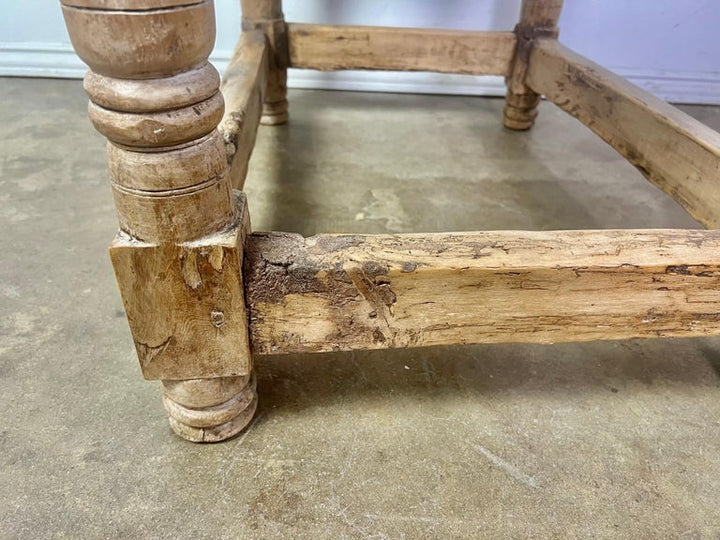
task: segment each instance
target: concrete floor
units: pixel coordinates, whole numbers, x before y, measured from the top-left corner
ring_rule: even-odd
[[[509,345],[456,347],[262,359],[257,362],[261,410],[248,432],[228,443],[202,446],[183,441],[170,433],[157,384],[142,381],[106,251],[116,225],[106,170],[103,139],[89,125],[80,81],[0,79],[0,253],[0,396],[0,538],[549,538],[719,538],[720,530],[720,339],[626,341],[548,346]],[[545,102],[535,131],[515,134],[500,127],[502,100],[474,98],[292,91],[290,126],[261,129],[247,187],[255,230],[362,232],[698,226],[683,211],[577,122]],[[720,108],[684,107],[686,111],[720,130]]]

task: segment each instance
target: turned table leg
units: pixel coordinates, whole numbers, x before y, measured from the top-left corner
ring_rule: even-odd
[[[526,130],[531,128],[537,115],[537,109],[540,99],[540,95],[536,93],[525,84],[528,62],[534,37],[557,37],[558,33],[557,22],[561,12],[563,0],[523,0],[521,10],[520,20],[515,29],[517,40],[517,46],[510,75],[507,79],[507,89],[506,102],[503,112],[503,122],[506,128],[517,130]]]
[[[89,115],[95,127],[108,138],[109,169],[121,231],[111,247],[111,255],[144,377],[163,380],[165,403],[173,430],[180,436],[193,441],[219,441],[237,434],[251,420],[257,401],[249,349],[241,273],[244,237],[250,227],[243,194],[231,190],[224,144],[216,128],[225,109],[217,72],[207,61],[216,37],[213,0],[190,3],[180,0],[64,0],[63,12],[74,48],[90,68],[84,86],[90,98]]]
[[[196,379],[172,381],[163,380],[164,394],[163,402],[168,413],[171,427],[179,436],[194,442],[218,442],[234,436],[249,424],[256,410],[257,398],[255,376],[248,376],[202,379]]]
[[[270,47],[269,70],[265,100],[261,120],[262,125],[275,125],[287,123],[288,117],[287,84],[288,49],[287,27],[282,11],[282,0],[241,0],[242,13],[243,17],[242,24],[243,30],[262,30],[266,35]]]

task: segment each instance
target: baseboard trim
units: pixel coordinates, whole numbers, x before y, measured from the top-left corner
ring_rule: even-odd
[[[339,72],[322,72],[307,70],[289,70],[288,85],[293,88],[379,92],[464,95],[501,96],[506,92],[502,77],[482,77],[428,73],[408,72],[349,71]],[[68,44],[28,43],[0,43],[0,76],[67,78],[83,78],[86,68]],[[624,68],[610,68],[615,72],[627,78],[632,82],[670,102],[720,105],[720,73],[671,72],[659,70]],[[213,53],[211,60],[222,73],[229,61],[232,51],[218,50]]]

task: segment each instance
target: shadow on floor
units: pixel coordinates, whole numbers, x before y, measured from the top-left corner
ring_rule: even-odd
[[[598,394],[632,392],[640,388],[658,390],[662,387],[679,389],[687,387],[717,386],[720,369],[720,358],[709,342],[700,338],[693,340],[638,340],[546,345],[511,344],[441,347],[265,357],[255,358],[263,407],[272,414],[293,411],[300,414],[304,408],[374,400],[395,400],[402,396],[421,403],[430,398],[464,395],[481,403],[490,398],[504,395],[563,396],[587,400]],[[695,345],[690,355],[688,349],[691,344]]]

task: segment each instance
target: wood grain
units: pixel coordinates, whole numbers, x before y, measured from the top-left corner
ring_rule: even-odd
[[[249,162],[255,142],[262,112],[268,73],[268,47],[265,35],[262,31],[248,31],[242,33],[224,76],[221,89],[226,104],[224,116],[218,128],[225,142],[227,159],[230,169],[230,176],[233,187],[239,190],[243,188]]]
[[[546,95],[548,99],[582,122],[625,157],[649,180],[671,196],[693,217],[707,228],[716,229],[720,227],[720,134],[649,93],[565,47],[553,40],[538,40],[531,54],[527,82],[535,91]]]
[[[364,26],[336,26],[289,23],[288,30],[290,67],[324,70],[362,69],[377,70],[424,71],[481,75],[508,75],[515,45],[515,36],[510,32],[483,32],[431,29],[399,28]]]
[[[88,115],[95,129],[117,144],[136,147],[151,148],[172,146],[198,139],[213,131],[223,117],[224,103],[222,95],[216,91],[214,95],[200,102],[176,109],[137,113],[112,110],[97,105],[91,102],[88,107]]]
[[[95,104],[110,109],[135,113],[177,109],[211,98],[217,91],[220,81],[219,75],[214,67],[207,62],[195,68],[170,77],[155,79],[123,79],[108,77],[89,71],[84,80],[84,89]]]
[[[94,72],[108,76],[129,79],[161,78],[184,72],[204,62],[212,50],[215,39],[215,21],[213,0],[206,0],[190,5],[158,9],[141,9],[133,11],[110,10],[103,7],[104,1],[93,0],[84,2],[88,7],[62,6],[64,18],[73,47],[79,56]]]
[[[254,233],[248,238],[244,272],[253,352],[260,354],[298,353],[473,343],[518,342],[547,343],[643,337],[707,336],[720,334],[720,231],[630,230],[624,231],[499,232],[390,235],[321,235],[309,238],[281,233]]]
[[[144,378],[170,380],[249,375],[251,367],[241,270],[244,240],[250,226],[244,195],[237,192],[237,220],[230,228],[194,242],[179,244],[158,244],[142,243],[123,233],[119,233],[109,249]]]
[[[91,68],[85,79],[85,88],[90,98],[89,115],[95,127],[109,139],[108,156],[114,197],[121,229],[136,240],[150,244],[189,242],[225,230],[233,220],[234,205],[224,142],[216,129],[224,114],[224,100],[219,90],[220,78],[214,67],[206,61],[215,37],[214,7],[212,0],[169,5],[157,0],[127,3],[124,10],[111,9],[112,2],[102,0],[85,0],[81,7],[63,6],[69,32],[78,53]]]
[[[173,0],[66,0],[63,10],[72,44],[91,69],[85,79],[85,88],[90,98],[89,115],[95,127],[108,138],[109,169],[120,229],[109,250],[143,375],[147,378],[165,381],[164,401],[173,430],[185,439],[201,442],[219,441],[234,436],[248,424],[256,410],[257,398],[250,355],[242,273],[244,239],[250,227],[244,195],[231,189],[225,143],[216,128],[223,116],[224,102],[218,73],[207,60],[216,36],[213,0],[180,2]]]

